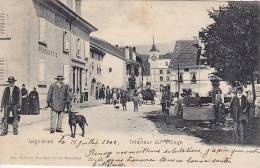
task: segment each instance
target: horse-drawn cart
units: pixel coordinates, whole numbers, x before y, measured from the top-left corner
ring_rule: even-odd
[[[154,100],[155,95],[155,91],[150,89],[147,89],[142,91],[143,101],[146,105],[148,101],[152,102],[150,103],[154,105],[155,103],[155,98]]]

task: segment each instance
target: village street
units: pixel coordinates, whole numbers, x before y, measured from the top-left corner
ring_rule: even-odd
[[[218,148],[213,146],[209,146],[201,142],[200,138],[191,135],[187,133],[182,129],[176,129],[174,125],[168,125],[158,122],[160,119],[160,110],[161,108],[159,104],[151,105],[141,105],[139,112],[133,112],[133,108],[132,103],[127,103],[128,111],[122,111],[122,108],[116,109],[111,105],[103,105],[81,108],[77,107],[72,111],[77,111],[86,117],[88,123],[87,132],[85,137],[81,137],[81,129],[77,127],[76,139],[70,137],[70,131],[68,123],[68,116],[66,113],[63,119],[63,125],[64,133],[49,134],[50,115],[50,111],[46,110],[42,110],[40,116],[23,116],[20,122],[19,135],[15,137],[12,133],[12,126],[9,127],[9,132],[8,136],[1,137],[0,142],[2,145],[2,149],[9,153],[1,157],[1,163],[5,163],[11,159],[14,163],[19,162],[25,164],[30,164],[34,159],[39,164],[46,165],[50,165],[54,163],[60,165],[86,165],[111,166],[112,163],[118,166],[151,165],[174,165],[175,162],[163,160],[167,157],[182,160],[182,164],[199,160],[206,164],[212,164],[216,167],[224,167],[220,164],[207,162],[202,156],[207,150],[212,149],[213,151]],[[231,164],[235,164],[237,159],[233,159],[229,158],[230,152],[236,146],[222,146],[223,154],[216,157],[222,162],[226,162],[227,168]],[[119,156],[113,153],[115,151],[129,151],[141,151],[145,151],[145,155],[135,154]],[[152,151],[161,150],[161,152],[168,149],[174,151],[175,154],[171,153],[159,154],[149,153]],[[125,159],[124,162],[119,161],[110,162],[105,160],[111,158],[116,159]],[[112,156],[100,157],[105,154],[101,152],[112,152]],[[148,159],[152,158],[156,161],[138,161],[138,159]],[[255,150],[255,147],[244,147],[243,150]],[[197,152],[196,157],[190,158],[192,152]],[[251,155],[245,154],[244,157],[250,157]],[[208,159],[213,156],[211,152]],[[200,163],[191,166],[202,164]]]

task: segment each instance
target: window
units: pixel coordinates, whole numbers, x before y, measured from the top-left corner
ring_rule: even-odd
[[[46,22],[45,18],[41,18],[40,16],[39,21],[39,42],[44,43],[42,44],[46,44]]]
[[[64,83],[69,84],[70,72],[70,66],[69,65],[65,65],[64,64],[63,69],[64,79],[65,77],[64,82]]]
[[[91,58],[95,59],[94,58],[94,51],[91,51]]]
[[[186,72],[189,72],[189,68],[184,68],[185,73]]]
[[[80,40],[81,39],[77,38],[76,43],[76,54],[79,58],[80,56],[80,48],[81,50]]]
[[[163,76],[160,76],[160,81],[163,81]]]
[[[69,35],[67,31],[64,31],[63,34],[63,51],[65,52],[69,52]]]
[[[39,81],[41,82],[45,81],[45,61],[44,60],[40,60],[39,65]]]
[[[100,65],[97,65],[97,74],[100,74],[101,72],[101,70]]]
[[[168,61],[166,61],[165,64],[165,66],[168,66]]]
[[[196,77],[196,73],[191,73],[191,83],[196,83],[197,81]]]
[[[180,83],[183,83],[183,73],[180,73],[179,75],[179,79],[178,79]]]
[[[109,73],[113,72],[112,71],[112,68],[109,68]]]
[[[170,77],[168,76],[166,76],[166,80],[169,81],[170,81]]]
[[[170,74],[172,72],[169,70],[167,70],[167,74]]]
[[[86,60],[90,57],[90,46],[89,42],[85,42],[84,53]]]
[[[160,70],[160,74],[163,74],[163,70]]]
[[[5,12],[1,12],[0,15],[0,39],[3,38],[9,38],[8,27],[8,16]]]

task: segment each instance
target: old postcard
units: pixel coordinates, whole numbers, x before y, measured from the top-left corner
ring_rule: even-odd
[[[0,128],[0,167],[38,166],[127,167],[226,168],[260,168],[260,52],[260,1],[201,1],[107,0],[0,0]]]

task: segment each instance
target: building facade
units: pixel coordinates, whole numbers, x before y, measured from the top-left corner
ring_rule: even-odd
[[[26,0],[22,1],[16,0],[6,1],[0,6],[1,20],[3,27],[0,34],[0,45],[2,50],[0,54],[1,68],[0,82],[2,86],[6,85],[6,78],[11,75],[16,76],[18,86],[25,84],[29,92],[35,86],[40,94],[41,102],[46,99],[46,94],[50,85],[54,80],[57,75],[64,75],[65,79],[65,83],[70,84],[73,90],[82,89],[86,81],[86,57],[89,57],[89,43],[90,39],[89,34],[97,29],[80,16],[80,0],[70,0],[62,2],[58,0]]]
[[[142,55],[144,56],[142,57],[144,61],[143,66],[144,70],[143,85],[151,84],[151,88],[158,91],[162,89],[164,85],[170,87],[171,83],[171,71],[169,68],[170,63],[172,55],[173,54],[168,53],[164,55],[160,55],[160,52],[155,43],[153,38],[153,44],[149,52],[149,56]]]
[[[171,71],[171,92],[175,92],[179,91],[180,93],[184,91],[189,89],[193,92],[199,93],[202,96],[208,96],[210,91],[212,90],[212,86],[209,78],[212,72],[214,72],[214,68],[210,68],[210,67],[206,65],[206,60],[202,57],[200,55],[198,48],[199,44],[199,40],[180,40],[176,42],[175,47],[171,61],[169,67]],[[224,93],[228,90],[227,84],[223,81],[220,82],[220,87]]]
[[[141,76],[141,67],[136,56],[135,48],[127,47],[121,47],[115,46],[104,40],[96,37],[91,36],[90,45],[90,56],[91,57],[87,58],[88,62],[88,72],[89,70],[88,77],[88,82],[87,86],[91,96],[95,98],[96,89],[100,89],[104,85],[105,87],[125,89],[131,87],[131,79],[134,79],[136,84],[135,87],[140,86]]]

